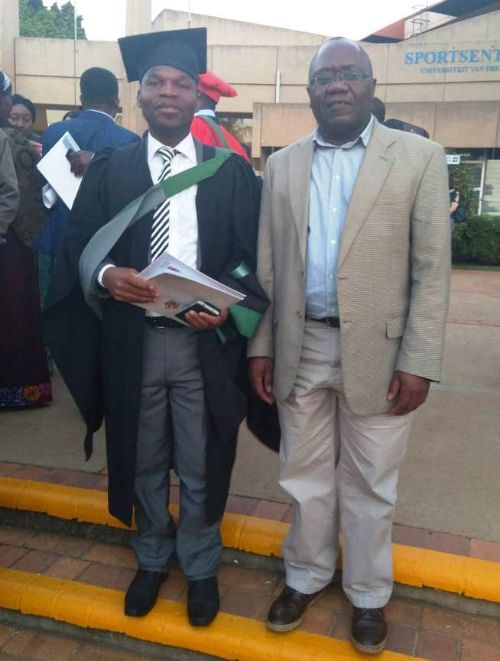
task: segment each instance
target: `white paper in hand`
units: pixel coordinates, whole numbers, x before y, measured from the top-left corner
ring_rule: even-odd
[[[227,308],[243,300],[245,295],[190,267],[181,261],[166,253],[154,261],[139,274],[153,283],[160,293],[160,299],[155,303],[138,305],[157,314],[180,320],[175,316],[185,308],[197,301],[204,301],[220,309]]]
[[[42,174],[70,210],[72,207],[82,179],[71,172],[71,166],[66,156],[69,150],[79,151],[79,147],[69,132],[66,132],[38,163],[37,167]]]

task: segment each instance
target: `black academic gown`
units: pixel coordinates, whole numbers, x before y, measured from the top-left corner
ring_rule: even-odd
[[[144,310],[131,304],[121,303],[109,298],[104,301],[102,323],[84,302],[78,279],[78,259],[91,236],[125,206],[152,186],[146,155],[146,142],[142,141],[96,157],[84,178],[68,223],[63,251],[57,262],[45,310],[45,329],[49,347],[87,425],[87,446],[92,432],[98,429],[105,416],[109,488],[109,511],[128,526],[132,520],[137,436],[143,353]],[[200,271],[216,279],[236,267],[243,259],[254,269],[259,205],[259,187],[251,167],[239,156],[232,154],[212,177],[198,184],[196,200],[199,236]],[[212,523],[222,515],[227,497],[231,472],[235,457],[237,430],[246,413],[245,381],[246,375],[246,340],[234,332],[228,333],[229,341],[222,343],[214,330],[198,332],[199,357],[204,381],[209,420],[207,457],[208,485],[207,518]],[[149,213],[123,234],[109,255],[116,265],[141,270],[147,265],[153,214]],[[203,161],[214,154],[212,147],[203,146]]]

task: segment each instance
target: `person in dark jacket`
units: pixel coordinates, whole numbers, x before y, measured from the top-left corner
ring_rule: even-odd
[[[76,118],[53,123],[44,132],[41,154],[45,155],[59,140],[68,131],[81,150],[70,155],[75,173],[79,175],[83,174],[94,154],[107,148],[115,148],[140,140],[138,135],[115,123],[114,118],[119,109],[118,84],[116,77],[111,71],[96,66],[83,72],[80,81],[81,101],[83,109]],[[61,249],[63,233],[69,214],[69,209],[61,199],[52,191],[52,206],[39,238],[37,247],[42,301],[45,301],[55,258]]]

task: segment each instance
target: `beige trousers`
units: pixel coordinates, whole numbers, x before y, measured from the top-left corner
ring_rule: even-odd
[[[294,515],[292,524],[284,545],[284,551],[287,585],[308,595],[321,589],[332,581],[337,559],[339,525],[343,536],[343,589],[355,607],[374,608],[384,606],[390,598],[393,581],[392,571],[391,532],[399,469],[405,454],[412,415],[397,417],[389,415],[359,416],[351,412],[343,394],[340,360],[340,331],[316,322],[307,322],[298,376],[290,397],[278,405],[282,432],[280,455],[280,484],[293,499]]]

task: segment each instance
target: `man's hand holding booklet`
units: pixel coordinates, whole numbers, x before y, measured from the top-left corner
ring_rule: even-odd
[[[166,253],[150,263],[139,275],[153,284],[159,293],[159,298],[155,302],[137,305],[159,315],[175,319],[189,326],[184,316],[190,311],[203,312],[214,315],[218,315],[222,309],[227,308],[240,302],[244,299],[245,295],[188,266],[179,260]]]

